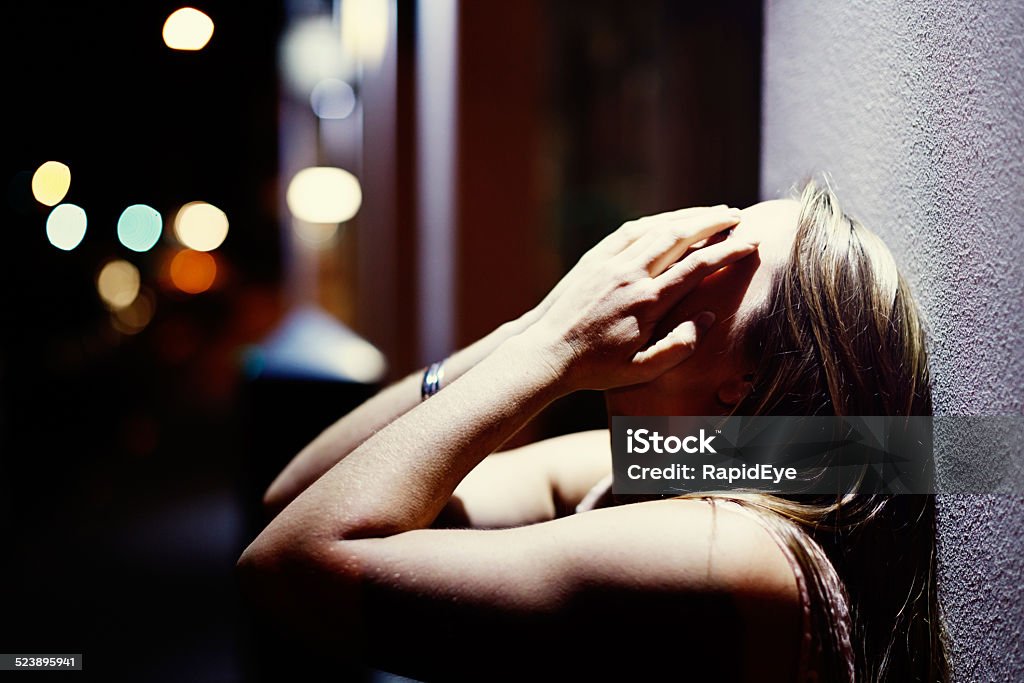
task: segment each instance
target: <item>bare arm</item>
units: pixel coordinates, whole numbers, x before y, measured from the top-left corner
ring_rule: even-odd
[[[506,528],[547,521],[572,514],[591,488],[611,472],[610,436],[607,430],[593,430],[551,438],[488,456],[459,483],[448,503],[436,521],[435,526],[486,529]]]
[[[382,428],[420,403],[422,374],[418,370],[388,387],[330,426],[297,454],[272,483],[264,495],[264,506],[274,516],[311,484],[363,442]],[[445,363],[445,384],[449,384],[475,365],[503,342],[528,327],[541,309],[537,308],[516,320],[506,323],[473,344],[451,356]]]

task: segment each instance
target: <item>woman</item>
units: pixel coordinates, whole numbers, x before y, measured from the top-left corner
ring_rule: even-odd
[[[610,415],[929,415],[931,404],[921,321],[891,256],[879,239],[842,213],[832,192],[809,183],[798,200],[768,201],[740,211],[723,206],[692,208],[628,222],[589,251],[536,308],[447,360],[440,383],[434,371],[400,381],[328,429],[294,459],[267,491],[266,504],[279,513],[239,559],[240,574],[254,599],[334,652],[360,655],[376,666],[427,680],[589,678],[773,681],[944,680],[945,664],[934,587],[933,499],[929,496],[786,497],[749,494],[694,495],[614,506],[607,493],[610,455],[607,431],[572,434],[493,455],[507,439],[553,399],[580,389],[604,389]]]

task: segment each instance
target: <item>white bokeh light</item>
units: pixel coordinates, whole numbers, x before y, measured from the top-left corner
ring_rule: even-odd
[[[225,213],[217,207],[205,202],[196,201],[185,204],[175,216],[173,227],[175,235],[183,245],[197,251],[210,251],[219,247],[224,241],[228,233],[229,227],[228,219]]]
[[[214,23],[208,15],[194,8],[186,7],[177,10],[167,17],[163,27],[162,34],[165,44],[172,49],[182,51],[194,51],[201,50],[210,40],[214,31]]]
[[[286,85],[295,98],[307,99],[317,83],[327,79],[351,80],[355,72],[355,61],[342,47],[339,33],[330,16],[323,15],[303,18],[293,22],[289,25],[281,41],[279,53],[280,68]]]
[[[310,223],[340,223],[351,219],[358,211],[361,205],[362,194],[359,182],[354,175],[342,169],[334,167],[311,167],[299,171],[292,179],[288,187],[286,196],[287,204],[294,217]]]
[[[46,230],[47,238],[53,246],[65,251],[70,251],[79,245],[83,239],[87,228],[87,216],[85,211],[79,206],[72,204],[60,204],[52,210],[46,222]]]

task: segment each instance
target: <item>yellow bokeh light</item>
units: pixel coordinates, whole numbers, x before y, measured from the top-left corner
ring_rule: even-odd
[[[46,161],[36,170],[32,178],[31,185],[33,194],[37,201],[47,206],[55,206],[65,197],[70,187],[71,174],[68,165],[55,161]]]
[[[299,171],[292,179],[287,190],[286,198],[287,204],[294,217],[310,223],[340,223],[351,219],[359,210],[362,199],[360,184],[354,175],[342,169],[333,167],[311,167]]]
[[[127,261],[118,259],[108,262],[101,270],[97,278],[97,289],[100,297],[109,308],[116,311],[132,305],[139,293],[140,285],[140,274],[137,268]]]
[[[177,238],[184,246],[197,251],[210,251],[220,246],[228,235],[229,223],[226,214],[218,208],[205,202],[196,201],[185,204],[178,212],[174,221],[174,231]]]
[[[194,51],[201,50],[210,40],[214,31],[214,23],[208,15],[196,9],[189,7],[185,7],[177,10],[170,15],[165,22],[162,33],[165,44],[171,49],[185,51]]]

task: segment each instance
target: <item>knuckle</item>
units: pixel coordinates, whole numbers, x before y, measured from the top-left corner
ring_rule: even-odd
[[[693,262],[690,267],[693,274],[697,274],[704,275],[713,269],[714,265],[718,259],[717,254],[712,250],[706,249],[699,253],[694,255]]]
[[[663,292],[659,289],[651,287],[642,287],[639,291],[637,299],[639,304],[645,307],[655,306],[662,302],[664,296]]]
[[[627,238],[637,234],[641,230],[642,226],[641,221],[644,219],[634,219],[625,222],[620,227],[618,232],[621,234],[626,236]]]
[[[644,281],[648,276],[646,264],[635,260],[631,260],[623,265],[618,274],[619,279],[623,285],[634,285],[638,287],[643,286]]]
[[[675,267],[677,271],[675,275],[675,279],[680,280],[689,280],[699,273],[702,267],[702,257],[696,255],[692,255],[677,264]]]
[[[687,222],[674,226],[671,232],[671,236],[676,240],[689,239],[694,233],[693,227]]]

